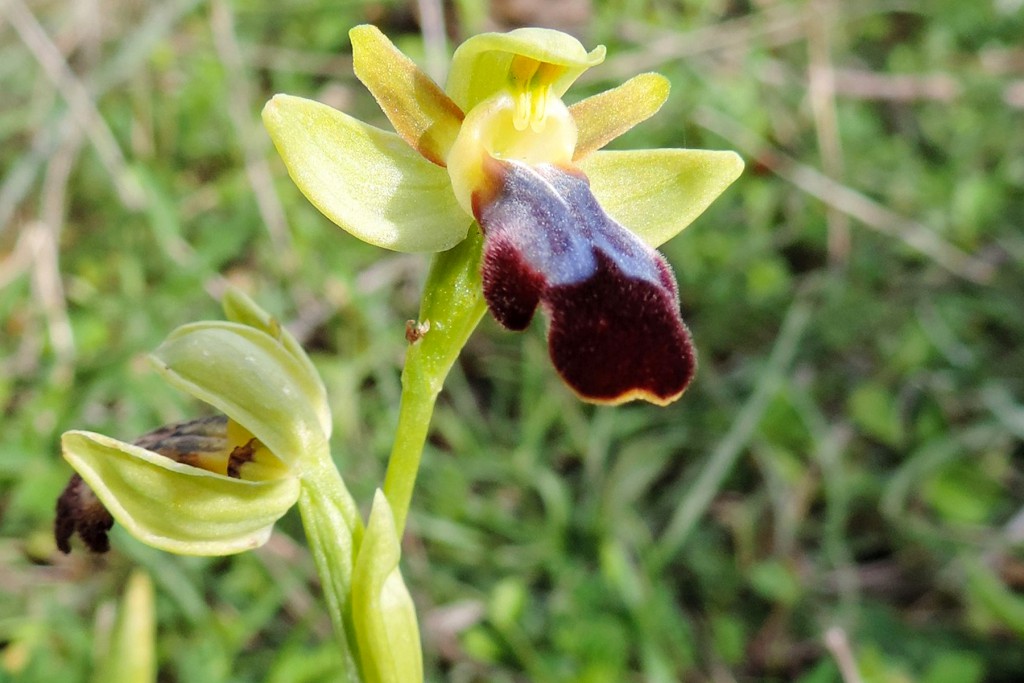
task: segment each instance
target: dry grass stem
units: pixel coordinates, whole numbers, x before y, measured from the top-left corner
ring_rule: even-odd
[[[329,77],[335,79],[352,72],[352,61],[351,56],[339,54],[324,54],[271,45],[240,44],[245,64],[258,69],[265,69],[277,72],[290,72]]]
[[[824,643],[836,662],[844,683],[863,683],[845,631],[838,627],[831,627],[825,632]]]
[[[439,0],[416,0],[426,55],[426,71],[436,83],[443,84],[446,76],[448,57],[447,39],[445,31],[445,23],[442,5]]]
[[[804,37],[804,8],[776,5],[760,12],[704,27],[685,33],[667,30],[652,38],[650,26],[627,23],[623,28],[626,37],[642,45],[636,52],[624,53],[608,58],[597,73],[588,72],[580,79],[597,78],[623,80],[641,72],[657,69],[667,63],[713,52],[745,51],[755,44],[759,46],[777,46],[799,41]]]
[[[112,181],[122,204],[130,210],[140,210],[145,206],[146,198],[142,191],[132,179],[120,146],[99,111],[87,88],[69,67],[62,53],[52,41],[29,8],[20,0],[8,0],[3,8],[9,21],[68,105],[75,122],[84,130]]]
[[[24,231],[18,237],[12,248],[0,262],[0,290],[4,289],[16,281],[31,268],[32,260],[32,250],[29,240]]]
[[[825,174],[835,181],[842,181],[844,165],[835,98],[836,94],[834,71],[831,61],[831,17],[835,16],[836,9],[832,0],[817,0],[810,8],[806,20],[808,57],[809,61],[807,87],[821,161]],[[845,264],[848,259],[851,246],[849,216],[830,204],[826,209],[826,219],[828,227],[827,247],[830,261],[834,264]]]
[[[59,381],[70,381],[75,355],[74,341],[60,269],[59,246],[64,223],[68,181],[84,140],[79,132],[61,148],[48,166],[43,185],[41,219],[27,229],[35,235],[31,242],[33,249],[33,290],[46,321],[50,339],[57,363],[53,376]]]
[[[203,0],[171,0],[156,5],[141,23],[133,26],[131,31],[111,58],[84,77],[83,85],[93,99],[97,99],[109,90],[120,84],[145,67],[148,55],[173,29],[177,22]],[[66,143],[75,128],[74,113],[64,113],[51,123],[36,129],[27,153],[22,155],[14,166],[8,169],[0,186],[0,235],[10,224],[15,211],[32,189],[38,173],[57,148]],[[0,17],[4,16],[6,6],[0,6]]]
[[[884,74],[866,70],[846,68],[832,68],[835,92],[841,97],[849,99],[907,102],[923,100],[927,101],[952,102],[961,95],[963,88],[957,80],[948,74]]]

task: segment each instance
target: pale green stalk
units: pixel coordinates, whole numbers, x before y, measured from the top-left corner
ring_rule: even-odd
[[[419,321],[420,337],[411,343],[402,377],[403,387],[398,427],[384,486],[385,496],[392,509],[398,539],[402,534],[435,401],[447,374],[485,310],[479,272],[482,238],[476,229],[459,247],[435,256],[426,282]],[[352,681],[364,680],[352,610],[353,568],[360,551],[364,529],[357,507],[326,450],[306,463],[302,473],[299,508],[330,616],[342,654],[347,678]]]
[[[333,628],[341,653],[347,681],[357,682],[363,680],[359,674],[357,648],[349,604],[354,560],[363,534],[363,525],[357,508],[326,448],[302,473],[298,505],[309,545],[317,570]]]
[[[399,420],[383,488],[386,497],[391,506],[399,539],[403,533],[434,405],[448,373],[466,342],[486,310],[480,278],[480,262],[483,238],[475,226],[467,238],[453,249],[439,253],[434,258],[425,286],[418,325],[423,336],[410,344],[402,377],[402,391]]]

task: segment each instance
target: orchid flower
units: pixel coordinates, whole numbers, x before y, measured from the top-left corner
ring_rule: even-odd
[[[296,339],[247,297],[231,289],[222,301],[228,320],[196,323],[177,328],[152,355],[156,367],[169,383],[210,404],[219,414],[166,426],[129,443],[91,432],[71,431],[62,436],[63,455],[77,472],[58,501],[55,536],[58,548],[67,553],[76,532],[92,551],[105,552],[109,545],[107,533],[115,520],[141,542],[176,554],[225,555],[252,549],[267,541],[275,521],[297,503],[339,643],[347,680],[386,683],[422,681],[422,660],[415,609],[398,567],[401,551],[390,500],[378,490],[365,527],[330,455],[331,420],[324,384]]]
[[[681,315],[677,287],[670,266],[655,248],[690,224],[740,173],[744,164],[734,152],[675,149],[644,151],[600,151],[607,143],[655,113],[668,97],[669,82],[658,74],[640,74],[618,87],[567,107],[561,98],[582,72],[603,62],[604,47],[587,52],[575,38],[554,30],[534,28],[473,36],[456,50],[445,89],[439,87],[372,25],[351,30],[355,74],[374,96],[396,131],[381,130],[315,101],[277,94],[263,110],[264,122],[296,185],[323,214],[357,238],[390,249],[408,252],[442,252],[462,243],[479,228],[484,240],[478,265],[486,307],[500,324],[512,330],[526,329],[539,306],[550,316],[548,340],[552,363],[571,389],[587,401],[612,404],[638,398],[665,405],[682,395],[695,370],[695,352]]]
[[[135,537],[155,547],[179,554],[224,555],[254,548],[267,541],[275,521],[299,500],[299,474],[315,454],[327,451],[331,425],[324,386],[296,340],[239,292],[230,292],[224,299],[230,322],[214,321],[189,324],[174,331],[152,355],[156,369],[171,384],[210,404],[222,414],[170,425],[129,443],[87,431],[69,431],[62,436],[63,455],[77,472],[58,503],[57,544],[67,553],[71,535],[77,531],[93,551],[107,550],[106,531],[115,519]]]

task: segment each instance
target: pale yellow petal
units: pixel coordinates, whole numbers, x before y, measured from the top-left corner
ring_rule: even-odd
[[[632,78],[618,87],[595,95],[570,106],[569,111],[576,123],[578,135],[574,156],[576,161],[601,148],[636,125],[654,115],[666,101],[670,88],[669,80],[656,73],[645,73]]]
[[[399,135],[422,155],[435,164],[444,166],[447,153],[458,134],[464,114],[441,88],[410,59],[400,52],[380,30],[371,25],[362,25],[352,29],[349,33],[353,48],[353,66],[355,74],[373,95]]]
[[[329,439],[332,432],[331,412],[328,403],[326,389],[316,369],[298,341],[278,320],[259,307],[253,300],[236,288],[230,286],[222,298],[222,307],[228,320],[246,325],[262,331],[277,341],[299,362],[307,375],[305,383],[308,397],[317,412],[324,434]]]
[[[276,340],[260,330],[236,323],[212,321],[185,325],[174,330],[152,355],[158,372],[172,385],[215,407],[258,439],[279,460],[288,467],[296,467],[328,448],[327,437],[322,428],[316,405],[320,387],[319,378],[310,377],[305,366]]]

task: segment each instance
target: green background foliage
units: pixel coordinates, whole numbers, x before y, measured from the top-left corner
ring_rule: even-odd
[[[542,323],[517,336],[484,321],[442,393],[405,540],[403,570],[418,606],[430,681],[745,681],[965,683],[1021,680],[1024,670],[1024,182],[1024,7],[1020,1],[599,1],[563,4],[587,46],[605,42],[610,58],[569,93],[569,102],[649,69],[670,77],[674,92],[659,115],[613,144],[620,148],[672,146],[739,149],[747,172],[707,213],[663,249],[679,277],[684,310],[700,353],[699,377],[672,407],[594,408],[575,400],[549,367]],[[258,122],[259,108],[275,91],[314,97],[386,127],[386,120],[351,74],[347,28],[375,21],[421,64],[429,53],[410,5],[337,1],[169,0],[164,2],[8,0],[0,4],[0,652],[0,681],[92,681],[117,598],[133,566],[149,571],[156,587],[160,681],[330,681],[337,664],[296,515],[287,516],[266,548],[233,558],[201,559],[164,555],[116,532],[108,556],[57,554],[50,535],[55,500],[70,472],[59,456],[59,433],[81,427],[128,439],[203,409],[161,383],[144,358],[175,325],[220,315],[216,299],[227,281],[247,290],[302,337],[326,381],[335,416],[335,456],[354,495],[367,506],[381,478],[397,411],[405,320],[414,317],[428,258],[388,253],[360,243],[327,223],[291,185]],[[485,29],[487,12],[512,16],[519,5],[463,0],[448,9],[455,37]]]

